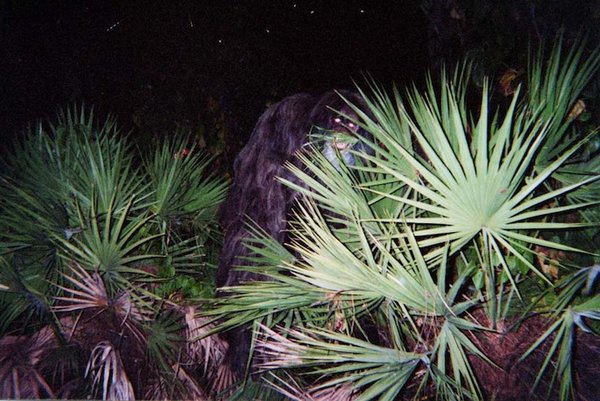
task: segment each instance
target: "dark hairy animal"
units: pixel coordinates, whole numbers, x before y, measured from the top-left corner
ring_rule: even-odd
[[[341,96],[359,107],[364,103],[359,95],[349,91],[330,91],[319,97],[303,94],[292,95],[271,106],[260,118],[248,142],[236,159],[234,165],[234,178],[227,197],[220,210],[220,223],[225,233],[224,244],[220,257],[217,279],[217,287],[237,285],[246,282],[263,278],[252,272],[235,270],[236,266],[248,264],[245,258],[250,252],[242,242],[249,236],[248,223],[253,222],[280,243],[285,243],[287,239],[286,227],[288,218],[295,201],[295,192],[278,181],[275,177],[281,177],[298,184],[298,179],[289,172],[284,163],[288,162],[299,165],[296,155],[309,140],[310,129],[345,131],[351,130],[352,122],[339,115],[336,110],[348,115],[354,114]],[[325,143],[324,147],[333,147],[332,143]]]
[[[236,159],[234,165],[234,178],[227,198],[220,209],[220,223],[225,235],[217,273],[217,284],[219,288],[239,285],[253,280],[265,280],[264,276],[252,271],[235,269],[241,265],[247,266],[250,253],[244,242],[251,234],[248,223],[255,224],[280,243],[286,244],[288,239],[287,225],[297,197],[295,191],[278,181],[277,176],[296,183],[300,182],[285,166],[286,162],[299,166],[297,155],[311,139],[312,133],[345,132],[351,136],[356,134],[358,127],[350,120],[336,112],[356,117],[343,98],[364,110],[364,102],[357,93],[342,90],[328,92],[319,97],[306,94],[292,95],[269,107],[259,119],[249,140]],[[226,361],[239,375],[245,370],[250,344],[251,335],[248,328],[239,328],[223,333],[229,345]],[[358,148],[359,142],[349,146],[342,140],[322,140],[323,151],[330,161],[339,163],[335,149],[342,155],[350,147]],[[343,155],[345,161],[353,163],[352,157]],[[219,295],[227,295],[226,291],[219,291]]]

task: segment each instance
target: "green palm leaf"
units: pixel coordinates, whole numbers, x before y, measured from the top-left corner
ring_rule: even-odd
[[[57,238],[64,251],[64,258],[76,261],[82,266],[90,270],[100,270],[103,274],[110,292],[129,287],[130,279],[136,276],[147,277],[150,273],[139,269],[140,262],[148,262],[165,257],[159,253],[146,253],[147,246],[154,240],[163,236],[162,234],[149,235],[144,231],[148,222],[154,217],[150,214],[146,216],[132,214],[132,208],[136,201],[132,198],[122,210],[113,210],[115,198],[113,198],[105,215],[98,214],[96,207],[96,202],[93,202],[88,216],[84,217],[80,209],[80,215],[83,219],[79,222],[83,230],[69,239],[63,238]]]
[[[478,122],[470,129],[459,116],[466,115],[465,106],[456,99],[455,92],[445,79],[442,84],[440,101],[434,98],[432,84],[427,98],[415,92],[411,96],[411,112],[401,109],[428,161],[417,158],[399,144],[394,144],[394,152],[390,156],[407,160],[421,178],[416,180],[393,168],[398,162],[366,156],[372,163],[420,195],[418,199],[389,194],[379,193],[415,209],[416,217],[407,217],[406,222],[415,226],[414,234],[420,239],[419,246],[432,249],[425,257],[430,259],[439,257],[443,245],[449,242],[451,254],[462,249],[479,235],[491,245],[491,250],[503,259],[501,248],[506,249],[539,275],[545,277],[514,245],[515,241],[573,251],[577,249],[541,239],[535,234],[539,230],[561,230],[586,226],[586,223],[561,223],[546,221],[546,217],[590,206],[597,202],[589,202],[557,207],[549,201],[599,179],[597,175],[583,179],[570,186],[547,192],[541,191],[549,178],[584,142],[576,143],[541,171],[532,174],[530,168],[539,149],[545,141],[548,126],[537,118],[537,113],[517,108],[518,92],[500,124],[488,114],[487,86],[484,86]],[[436,111],[439,102],[443,103],[440,107],[449,109],[448,116],[454,116],[451,129],[450,123],[442,121]],[[390,138],[389,127],[372,125],[377,137]],[[469,133],[472,129],[472,141]]]
[[[548,58],[544,57],[543,46],[535,54],[531,54],[528,62],[527,91],[528,103],[535,108],[539,108],[544,120],[551,123],[549,138],[541,149],[536,158],[536,169],[543,169],[550,161],[554,160],[568,149],[571,144],[581,138],[581,133],[575,130],[569,131],[572,120],[569,116],[570,111],[580,97],[582,92],[600,66],[600,47],[592,51],[586,51],[585,40],[578,37],[571,46],[570,50],[565,50],[563,35],[559,35],[556,39]]]
[[[350,383],[354,389],[362,391],[356,400],[394,400],[419,365],[428,365],[429,361],[426,355],[401,351],[379,346],[338,333],[318,329],[288,330],[288,339],[263,326],[265,336],[258,345],[264,354],[271,357],[262,367],[268,369],[278,368],[305,367],[315,365],[320,366],[311,373],[325,377],[334,377],[317,386],[313,387],[312,392],[338,386],[345,383]]]
[[[152,210],[165,221],[170,217],[177,217],[184,213],[202,212],[212,218],[216,207],[224,198],[226,186],[225,181],[212,178],[206,171],[211,160],[204,154],[194,147],[186,147],[190,139],[185,136],[175,136],[156,148],[152,159],[145,159],[145,172],[148,177],[153,193],[153,203]]]

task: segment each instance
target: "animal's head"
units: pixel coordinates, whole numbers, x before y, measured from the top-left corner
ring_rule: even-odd
[[[361,140],[370,136],[360,126],[360,119],[348,102],[361,110],[365,108],[364,101],[358,94],[348,91],[340,91],[338,92],[329,92],[321,97],[321,101],[314,107],[311,117],[314,125],[309,136],[309,143],[321,151],[332,164],[339,170],[340,168],[339,161],[341,160],[347,165],[356,165],[355,155],[351,151],[369,153],[370,148]]]

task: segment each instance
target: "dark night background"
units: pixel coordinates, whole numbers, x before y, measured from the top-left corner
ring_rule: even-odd
[[[353,80],[364,83],[364,74],[370,74],[379,82],[396,82],[402,84],[422,75],[428,59],[426,46],[427,36],[424,18],[416,2],[394,2],[383,7],[382,2],[360,1],[327,2],[321,1],[116,1],[94,0],[45,2],[21,1],[3,2],[1,39],[2,59],[2,103],[0,111],[0,126],[5,139],[21,131],[29,121],[53,116],[56,110],[74,103],[94,105],[99,114],[114,113],[125,131],[133,130],[139,135],[168,133],[177,125],[195,133],[208,134],[219,124],[227,124],[227,134],[244,140],[267,103],[301,91],[318,93],[335,88],[353,88]]]
[[[93,105],[99,117],[113,112],[124,131],[143,139],[173,134],[178,128],[199,138],[210,153],[232,158],[244,143],[258,117],[269,103],[298,92],[320,93],[334,88],[353,88],[353,80],[365,87],[365,73],[388,87],[393,81],[401,86],[423,77],[426,70],[443,60],[468,54],[497,69],[512,67],[506,60],[527,51],[527,41],[550,37],[561,25],[576,31],[584,20],[593,27],[597,18],[593,12],[596,2],[566,1],[551,2],[438,0],[379,2],[363,0],[337,1],[150,1],[1,1],[0,64],[0,130],[4,144],[22,132],[29,122],[52,117],[59,108],[77,104]]]

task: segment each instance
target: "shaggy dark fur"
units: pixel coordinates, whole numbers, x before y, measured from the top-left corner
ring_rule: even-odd
[[[217,275],[217,287],[234,286],[245,282],[264,279],[264,277],[254,272],[236,270],[236,266],[249,264],[245,258],[250,254],[243,240],[249,237],[248,222],[254,222],[268,234],[281,243],[287,243],[287,224],[296,196],[295,192],[275,179],[281,177],[296,183],[300,181],[290,173],[284,165],[287,161],[299,166],[296,155],[309,140],[309,133],[314,126],[327,130],[336,127],[341,123],[335,121],[338,116],[332,109],[352,116],[350,109],[338,93],[331,91],[317,98],[307,94],[297,94],[286,98],[268,108],[260,118],[247,144],[235,160],[233,182],[228,196],[221,208],[220,222],[225,234]],[[242,373],[246,363],[249,349],[250,335],[247,329],[236,329],[224,334],[230,346],[227,357],[230,364],[238,373]],[[347,91],[338,91],[341,95],[355,105],[365,108],[361,97],[355,93]]]
[[[284,166],[285,162],[299,164],[295,155],[309,140],[308,136],[312,127],[331,128],[336,124],[334,120],[338,115],[330,109],[341,111],[345,114],[351,114],[349,108],[338,93],[331,91],[318,98],[305,94],[297,94],[286,98],[270,107],[260,118],[247,144],[236,158],[234,166],[234,179],[228,196],[221,208],[220,222],[225,234],[217,276],[217,287],[237,285],[244,282],[262,279],[258,274],[235,270],[235,266],[248,263],[243,259],[249,254],[242,241],[250,235],[246,224],[251,221],[281,243],[285,243],[287,238],[286,232],[287,220],[295,199],[295,192],[278,182],[274,177],[282,177],[293,182],[299,182]],[[355,105],[363,105],[362,99],[357,94],[347,91],[338,92]]]

